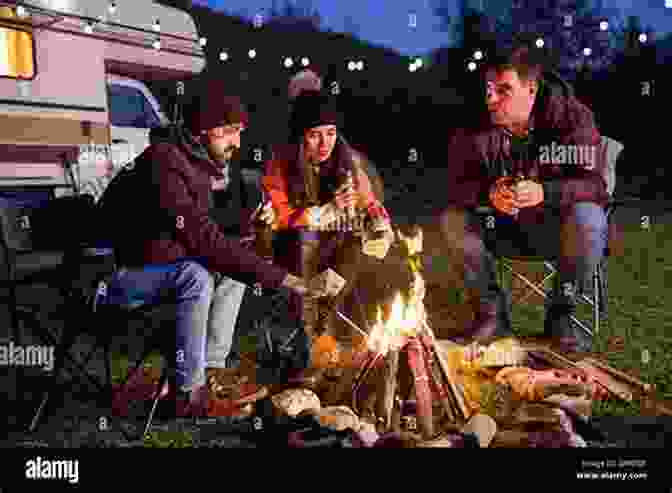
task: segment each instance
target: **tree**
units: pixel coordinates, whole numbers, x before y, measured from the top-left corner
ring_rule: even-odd
[[[284,5],[280,8],[275,0],[273,4],[270,17],[268,24],[278,27],[288,28],[294,31],[314,31],[319,30],[322,20],[318,10],[312,8],[312,2],[303,2],[300,6],[295,4],[290,0],[285,0]]]
[[[590,0],[517,0],[506,2],[499,0],[460,0],[457,19],[450,19],[450,2],[446,0],[435,0],[435,14],[442,19],[441,29],[451,28],[459,45],[472,50],[476,44],[489,44],[506,45],[518,39],[534,43],[538,37],[544,40],[543,48],[556,66],[565,71],[574,71],[580,68],[599,70],[613,62],[619,43],[620,28],[617,10],[603,8],[600,2],[595,3]],[[609,21],[609,29],[604,31],[599,28],[602,21]],[[584,56],[584,48],[591,48],[590,56]]]

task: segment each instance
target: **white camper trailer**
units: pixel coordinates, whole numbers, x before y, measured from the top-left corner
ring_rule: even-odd
[[[200,73],[206,65],[202,44],[193,20],[188,13],[147,0],[33,0],[29,1],[0,2],[0,190],[28,185],[55,186],[90,181],[131,160],[146,148],[150,129],[167,121],[156,100],[141,80],[180,80]]]

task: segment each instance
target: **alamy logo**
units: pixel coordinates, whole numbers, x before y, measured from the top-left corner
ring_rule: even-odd
[[[26,461],[26,468],[25,475],[27,479],[47,479],[66,480],[72,484],[78,484],[79,480],[79,460],[47,460],[39,456],[35,459]]]
[[[40,367],[47,372],[51,372],[54,367],[54,346],[23,346],[14,344],[11,340],[9,342],[5,341],[0,346],[0,366],[7,366]]]
[[[597,149],[595,145],[565,145],[553,143],[550,145],[539,146],[539,160],[542,165],[566,165],[579,166],[588,169],[593,169],[596,162]]]

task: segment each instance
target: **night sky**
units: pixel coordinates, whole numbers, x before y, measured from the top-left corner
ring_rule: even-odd
[[[440,32],[434,28],[440,22],[433,14],[432,6],[433,0],[313,0],[312,5],[319,11],[323,18],[323,25],[334,31],[345,31],[346,17],[350,16],[355,23],[359,25],[359,36],[372,43],[392,48],[406,55],[421,54],[451,42],[449,33]],[[604,7],[619,8],[623,18],[632,15],[639,15],[645,28],[649,24],[655,31],[664,35],[672,32],[672,8],[666,8],[665,3],[671,0],[603,0]],[[244,9],[252,18],[261,8],[270,11],[272,0],[194,0],[194,4],[205,5],[217,10],[234,13]],[[414,9],[417,13],[417,29],[409,28],[408,13]],[[453,11],[457,13],[457,0]],[[283,5],[284,1],[277,4]]]

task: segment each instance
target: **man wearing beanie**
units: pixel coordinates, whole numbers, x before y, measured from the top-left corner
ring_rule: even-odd
[[[264,395],[264,389],[254,385],[240,386],[239,394],[226,401],[218,400],[209,391],[206,382],[206,368],[223,369],[231,346],[235,321],[232,311],[239,304],[240,290],[233,289],[235,281],[249,285],[257,283],[268,289],[286,288],[298,295],[321,296],[321,290],[307,286],[302,279],[289,274],[287,269],[269,264],[241,246],[239,239],[228,239],[222,230],[209,216],[213,184],[226,179],[222,163],[227,163],[240,145],[240,136],[247,123],[247,116],[239,99],[225,95],[225,88],[217,82],[209,82],[185,111],[184,127],[174,126],[163,135],[156,131],[152,137],[153,142],[134,162],[132,179],[112,182],[101,199],[102,216],[112,221],[122,220],[126,234],[113,239],[118,268],[108,290],[107,303],[130,306],[160,303],[174,303],[176,310],[176,374],[167,393],[176,400],[176,416],[215,416],[231,412],[239,405]],[[134,212],[117,217],[131,200]]]
[[[356,279],[363,249],[362,235],[375,234],[381,241],[381,251],[373,253],[380,257],[384,257],[391,242],[391,228],[388,215],[373,191],[367,174],[355,166],[352,149],[339,137],[340,116],[331,98],[316,91],[304,90],[296,99],[293,106],[290,125],[291,143],[277,150],[273,159],[267,163],[263,184],[272,202],[277,218],[276,224],[275,261],[295,274],[310,277],[324,268],[332,268],[347,281],[346,288],[326,304],[298,296],[294,297],[292,305],[296,317],[301,317],[307,334],[313,341],[318,337],[329,333],[334,327],[334,313],[345,300]]]

